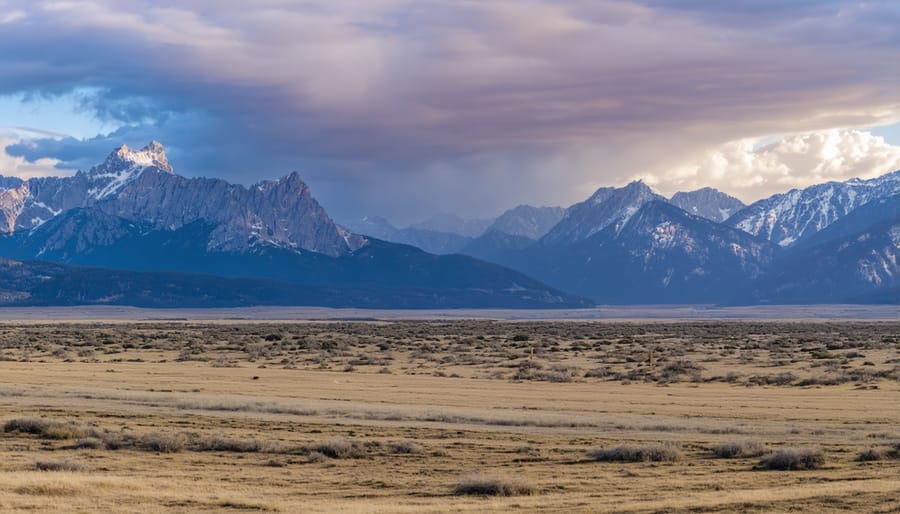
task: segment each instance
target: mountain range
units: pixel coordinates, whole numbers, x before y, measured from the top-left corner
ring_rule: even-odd
[[[382,217],[366,217],[359,221],[352,223],[352,229],[357,232],[388,241],[415,246],[434,254],[471,253],[465,250],[474,244],[477,248],[479,238],[487,234],[499,232],[506,235],[522,237],[535,240],[542,236],[560,221],[565,214],[565,209],[558,207],[537,207],[521,205],[507,211],[495,218],[466,220],[454,215],[441,214],[404,228],[398,228]]]
[[[620,188],[601,187],[585,200],[558,212],[556,224],[539,232],[516,232],[496,223],[456,251],[515,269],[560,289],[591,298],[600,303],[742,303],[896,302],[900,295],[900,217],[897,197],[900,193],[900,171],[871,179],[819,184],[766,198],[747,206],[735,198],[710,188],[678,193],[667,199],[639,180]],[[529,208],[522,205],[497,219],[505,218]]]
[[[434,256],[411,246],[390,243],[352,233],[332,221],[297,173],[246,187],[217,179],[184,177],[174,173],[161,144],[153,142],[138,151],[120,146],[100,165],[69,177],[35,178],[24,181],[6,178],[0,197],[0,214],[5,232],[0,239],[0,254],[10,261],[7,270],[35,270],[30,281],[14,281],[19,287],[0,292],[11,303],[137,303],[174,306],[206,304],[199,299],[215,298],[209,305],[269,304],[273,301],[307,305],[394,307],[576,307],[590,305],[587,300],[562,293],[520,273],[463,255]],[[55,263],[51,268],[37,260]],[[55,293],[50,284],[60,285]]]
[[[189,178],[176,174],[159,142],[138,150],[120,146],[101,164],[68,177],[20,179],[0,176],[0,305],[28,305],[109,303],[151,306],[314,305],[389,308],[453,308],[460,307],[561,308],[584,307],[594,304],[898,302],[900,293],[900,171],[867,180],[824,183],[775,195],[748,205],[712,188],[677,193],[668,199],[638,180],[622,187],[601,187],[585,200],[567,208],[520,205],[492,219],[468,220],[445,214],[401,229],[378,217],[366,218],[347,229],[332,220],[297,173],[247,187],[212,178]]]

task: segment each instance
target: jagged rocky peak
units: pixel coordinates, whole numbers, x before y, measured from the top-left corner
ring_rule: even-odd
[[[614,187],[601,187],[596,190],[587,201],[596,204],[604,202],[614,195],[621,196],[634,197],[654,195],[653,190],[645,183],[639,179],[631,182],[624,186],[618,188]]]
[[[310,190],[308,186],[302,179],[298,171],[294,171],[289,174],[282,176],[277,179],[267,179],[258,183],[253,187],[262,192],[270,192],[274,190],[295,190],[300,193]]]
[[[140,150],[134,150],[123,144],[109,155],[104,163],[92,169],[90,174],[101,174],[121,171],[132,168],[144,168],[153,167],[171,174],[174,172],[165,152],[163,145],[156,141],[152,141]]]
[[[642,197],[645,196],[652,196],[656,195],[652,188],[641,180],[635,180],[620,189],[620,190],[629,195]]]
[[[152,170],[170,175],[174,175],[173,169],[168,160],[163,146],[156,141],[152,141],[141,150],[133,150],[124,144],[112,152],[103,163],[91,169],[86,175],[91,184],[88,193],[90,198],[98,200],[107,198],[117,193],[124,187],[135,180],[146,170]]]
[[[309,192],[310,190],[309,186],[303,181],[298,171],[293,171],[288,175],[281,177],[278,181],[279,184],[291,190],[295,190],[299,192]]]

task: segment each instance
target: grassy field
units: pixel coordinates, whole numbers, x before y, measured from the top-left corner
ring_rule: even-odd
[[[398,321],[394,322],[22,324],[0,325],[0,512],[481,512],[494,510],[656,512],[900,512],[900,322],[590,322]]]

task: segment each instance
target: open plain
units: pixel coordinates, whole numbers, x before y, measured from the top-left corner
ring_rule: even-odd
[[[0,326],[0,509],[5,512],[444,512],[523,511],[594,512],[900,512],[900,322],[852,321],[581,321],[399,320],[346,322],[223,322],[11,323]]]

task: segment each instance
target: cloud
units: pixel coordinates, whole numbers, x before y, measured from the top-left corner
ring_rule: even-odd
[[[19,10],[14,10],[4,13],[0,13],[0,24],[4,24],[11,23],[21,20],[26,17],[26,12]]]
[[[0,32],[0,93],[60,94],[87,91],[79,106],[87,113],[121,128],[81,142],[42,140],[12,151],[29,159],[56,158],[65,166],[85,166],[128,138],[160,139],[178,155],[176,165],[183,173],[221,176],[247,183],[299,169],[331,211],[345,217],[377,212],[401,219],[432,208],[487,215],[519,202],[572,203],[598,185],[618,182],[636,174],[661,173],[660,166],[686,161],[730,141],[781,134],[885,124],[900,120],[896,59],[900,31],[895,4],[888,2],[761,2],[565,0],[462,2],[448,0],[216,1],[152,2],[148,0],[39,1],[0,1],[0,13],[13,13]]]
[[[59,161],[55,159],[45,158],[37,158],[33,160],[28,160],[22,157],[13,157],[5,150],[12,145],[20,144],[18,137],[12,134],[0,134],[0,175],[10,177],[10,176],[25,179],[36,177],[68,175],[72,173],[72,170],[59,169],[57,165]]]
[[[650,183],[667,192],[693,189],[712,184],[748,202],[793,188],[799,188],[826,181],[843,181],[853,178],[871,178],[900,169],[900,147],[886,143],[884,139],[865,131],[855,130],[832,130],[818,133],[785,136],[764,144],[757,140],[745,139],[731,142],[706,152],[694,162],[673,167],[656,174],[648,174],[642,177]]]

